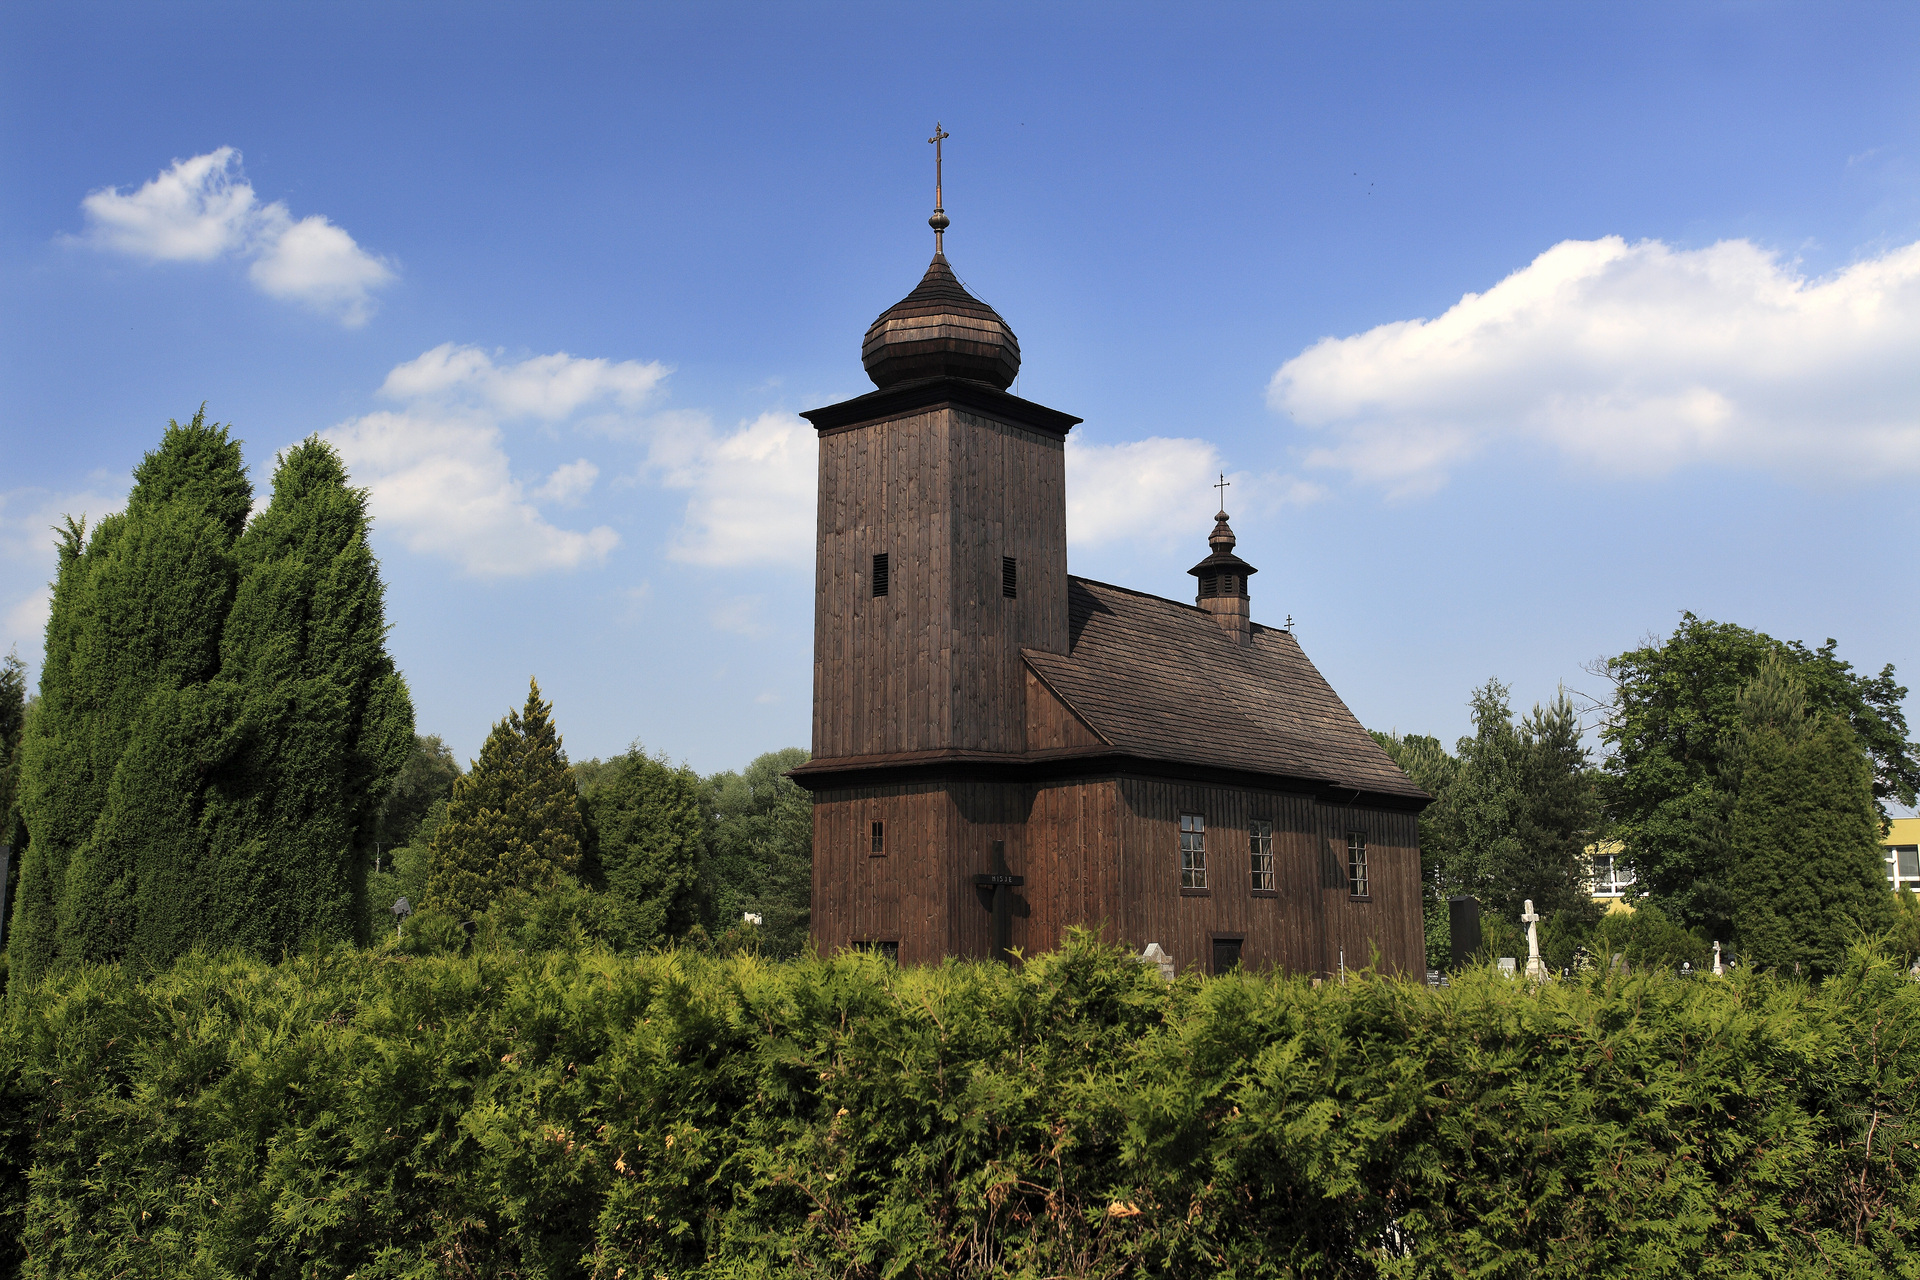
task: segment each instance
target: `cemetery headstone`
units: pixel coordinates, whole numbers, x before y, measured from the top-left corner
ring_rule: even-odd
[[[1156,942],[1151,942],[1136,959],[1141,963],[1154,966],[1163,980],[1172,981],[1175,976],[1175,959]]]
[[[1526,924],[1527,932],[1528,955],[1526,974],[1530,981],[1545,981],[1549,976],[1540,951],[1538,925],[1541,918],[1534,910],[1532,900],[1524,900],[1521,920]]]
[[[1510,978],[1517,976],[1517,961],[1515,957],[1499,957],[1498,962],[1499,971],[1505,976]]]

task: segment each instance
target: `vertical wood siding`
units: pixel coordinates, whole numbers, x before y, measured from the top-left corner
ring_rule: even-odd
[[[1019,751],[1025,736],[1023,646],[1064,653],[1068,643],[1063,441],[1057,438],[949,406],[821,437],[818,501],[813,753],[818,758],[956,748]],[[872,596],[872,556],[889,555],[889,595]],[[1009,555],[1020,563],[1017,599],[1002,596],[1002,562]]]
[[[936,963],[947,956],[985,957],[991,947],[990,896],[970,883],[972,875],[991,869],[991,841],[1004,839],[1009,870],[1026,880],[1014,896],[1013,945],[1028,953],[1054,949],[1071,926],[1084,925],[1134,952],[1156,941],[1183,967],[1209,965],[1214,937],[1240,939],[1243,965],[1319,975],[1336,973],[1342,950],[1350,970],[1376,962],[1388,972],[1421,972],[1424,962],[1417,839],[1413,815],[1321,803],[1309,796],[1270,790],[1120,777],[1032,785],[970,781],[824,791],[815,796],[813,932],[817,947],[829,953],[862,939],[898,941],[902,963]],[[1206,817],[1209,891],[1204,896],[1181,893],[1178,827],[1182,812]],[[1273,822],[1276,893],[1254,896],[1248,824],[1256,818]],[[1345,872],[1347,832],[1363,831],[1368,837],[1370,894],[1367,900],[1351,899]],[[870,822],[885,823],[887,853],[870,856]]]

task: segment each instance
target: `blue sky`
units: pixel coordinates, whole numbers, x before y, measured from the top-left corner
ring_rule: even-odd
[[[336,439],[373,496],[395,654],[412,684],[420,725],[469,755],[537,673],[576,758],[642,744],[713,771],[809,735],[813,438],[794,412],[864,392],[859,336],[925,269],[933,121],[946,125],[950,259],[1021,337],[1023,395],[1084,417],[1068,460],[1073,571],[1180,598],[1189,594],[1222,469],[1262,622],[1294,618],[1305,648],[1368,725],[1458,736],[1470,687],[1497,674],[1523,708],[1565,684],[1604,696],[1583,664],[1672,629],[1682,609],[1814,643],[1832,635],[1855,664],[1919,677],[1910,506],[1920,439],[1920,10],[1893,5],[628,6],[89,5],[8,5],[0,23],[0,639],[37,664],[54,516],[115,509],[140,454],[202,402],[241,437],[262,491],[276,450],[317,431]]]

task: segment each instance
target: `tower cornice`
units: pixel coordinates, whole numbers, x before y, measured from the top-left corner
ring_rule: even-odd
[[[980,381],[955,377],[934,377],[900,383],[874,392],[801,413],[823,436],[948,405],[984,412],[1004,421],[1062,438],[1083,419],[1021,398]]]

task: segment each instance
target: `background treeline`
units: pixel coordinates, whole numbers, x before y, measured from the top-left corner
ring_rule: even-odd
[[[1362,976],[1341,984],[1243,974],[1173,981],[1081,938],[1017,968],[967,963],[903,970],[859,954],[788,962],[582,947],[534,953],[478,939],[444,956],[335,947],[282,962],[196,956],[146,978],[124,965],[69,970],[7,1007],[0,1035],[0,1243],[28,1275],[400,1277],[446,1276],[1442,1276],[1912,1276],[1920,1165],[1910,1108],[1920,1082],[1920,985],[1862,948],[1824,984],[1753,972],[1724,980],[1602,973],[1537,989],[1479,970],[1446,989]]]
[[[1920,954],[1920,901],[1888,889],[1881,845],[1887,801],[1913,806],[1920,775],[1892,665],[1867,677],[1836,656],[1833,639],[1817,649],[1687,614],[1672,636],[1597,664],[1614,689],[1600,713],[1601,760],[1584,745],[1579,714],[1565,691],[1515,721],[1506,686],[1491,680],[1469,697],[1475,730],[1449,753],[1438,740],[1420,735],[1374,734],[1405,771],[1436,798],[1420,820],[1430,966],[1443,967],[1448,953],[1446,898],[1471,893],[1483,903],[1490,954],[1524,954],[1516,917],[1525,898],[1543,915],[1543,951],[1554,968],[1570,965],[1577,950],[1665,965],[1706,964],[1717,939],[1751,963],[1811,974],[1832,973],[1856,938],[1888,938],[1898,954]],[[1590,896],[1590,849],[1617,843],[1619,864],[1634,877],[1632,914],[1603,915]]]
[[[590,940],[623,950],[683,943],[726,951],[750,948],[772,957],[799,955],[806,947],[810,924],[812,809],[809,795],[784,775],[809,755],[795,747],[760,755],[744,769],[705,776],[634,746],[617,758],[569,763],[552,712],[534,683],[525,706],[497,723],[469,773],[437,737],[421,736],[381,809],[378,867],[369,880],[369,937],[385,933],[441,938],[505,929],[529,948]],[[400,923],[391,910],[402,898],[418,912]]]

